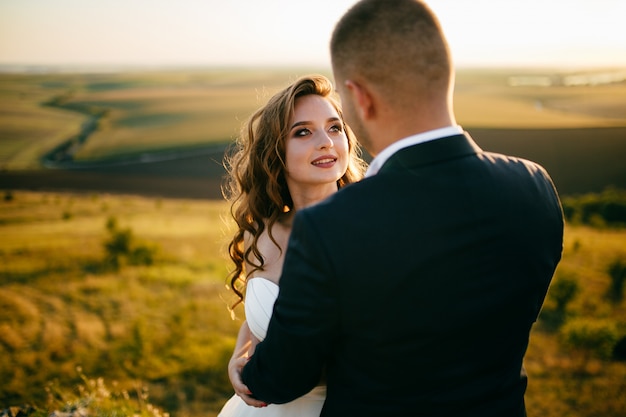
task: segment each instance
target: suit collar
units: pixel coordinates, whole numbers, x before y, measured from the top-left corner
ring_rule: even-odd
[[[450,136],[414,145],[403,149],[395,153],[384,163],[379,172],[412,168],[443,162],[448,160],[470,155],[481,153],[482,149],[476,144],[467,132],[463,134]]]
[[[461,134],[464,132],[461,126],[457,125],[451,125],[414,134],[394,142],[385,148],[371,161],[365,176],[368,177],[376,174],[389,158],[394,154],[402,149],[418,144],[454,135]]]

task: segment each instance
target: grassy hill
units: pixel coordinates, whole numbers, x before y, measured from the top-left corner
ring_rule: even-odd
[[[74,154],[74,159],[80,161],[99,160],[145,152],[195,147],[217,142],[226,143],[237,135],[242,122],[274,92],[295,78],[295,74],[282,70],[209,70],[204,71],[120,73],[106,74],[0,74],[0,109],[6,110],[0,113],[0,168],[7,169],[37,168],[45,152],[70,139],[74,140],[91,116],[97,115],[97,128]],[[46,137],[46,142],[33,149],[33,143]],[[35,138],[32,131],[35,126],[39,135]]]
[[[215,415],[231,391],[225,371],[240,321],[231,319],[227,306],[233,300],[224,285],[229,266],[225,250],[230,228],[226,203],[197,200],[147,198],[121,195],[16,192],[6,194],[0,204],[0,378],[0,408],[28,403],[46,411],[91,401],[130,401],[137,413],[151,404],[175,416]],[[610,267],[617,259],[626,266],[626,229],[609,229],[567,224],[564,253],[540,321],[533,332],[526,365],[530,380],[527,398],[529,415],[556,416],[623,416],[626,411],[626,363],[607,353],[601,337],[606,332],[611,349],[618,338],[626,335],[626,301],[612,302],[605,297],[611,284]],[[572,340],[583,329],[584,335]]]
[[[45,406],[48,399],[47,386],[57,380],[61,390],[69,391],[81,381],[77,366],[89,377],[104,377],[109,384],[117,380],[118,389],[133,392],[145,385],[160,404],[182,416],[216,408],[231,391],[225,371],[240,322],[231,320],[227,307],[232,299],[225,287],[227,266],[224,250],[227,226],[221,218],[226,212],[224,204],[177,200],[144,199],[135,197],[87,196],[20,193],[0,203],[0,328],[0,408],[27,403]],[[117,221],[117,239],[125,229],[131,229],[130,246],[150,248],[152,262],[134,262],[120,249],[117,269],[105,248],[105,241],[111,242],[113,235],[105,226],[112,217]]]
[[[330,77],[329,71],[312,69],[216,69],[200,71],[140,72],[97,74],[0,74],[0,169],[38,168],[42,155],[68,140],[76,142],[71,154],[76,161],[94,161],[158,151],[199,147],[232,140],[238,133],[243,121],[275,92],[300,76],[313,72],[321,72]],[[470,129],[549,129],[626,127],[626,81],[608,84],[571,86],[556,82],[567,77],[567,73],[555,71],[539,73],[531,70],[466,70],[458,72],[455,93],[455,109],[459,123]],[[556,80],[552,85],[519,84],[512,81],[522,78],[527,79],[534,77]],[[84,142],[80,135],[91,123],[90,136]]]

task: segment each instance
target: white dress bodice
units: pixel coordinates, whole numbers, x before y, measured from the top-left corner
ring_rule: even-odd
[[[246,290],[246,295],[244,307],[247,323],[253,335],[259,340],[263,340],[266,335],[274,304],[278,295],[279,289],[277,284],[265,278],[256,277],[248,280]]]
[[[247,405],[235,394],[225,405],[217,417],[291,417],[295,416],[304,417],[319,417],[326,395],[326,386],[317,386],[307,394],[286,404],[271,404],[263,408],[255,408]],[[275,302],[279,291],[278,285],[267,279],[259,277],[249,278],[247,283],[244,309],[248,325],[253,335],[261,341],[265,338]]]

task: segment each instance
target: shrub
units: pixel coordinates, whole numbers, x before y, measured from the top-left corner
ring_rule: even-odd
[[[613,352],[613,359],[620,361],[626,361],[626,336],[622,336],[617,342],[614,347]]]
[[[624,281],[626,281],[626,262],[618,258],[613,261],[609,266],[607,271],[611,279],[611,283],[607,292],[607,298],[616,304],[621,302],[623,298]]]
[[[556,310],[561,311],[565,311],[568,305],[575,297],[579,291],[579,286],[577,278],[572,275],[565,275],[559,277],[550,289],[550,295],[556,304]]]
[[[576,196],[566,197],[562,199],[563,210],[566,220],[573,223],[578,223],[598,227],[610,226],[611,227],[621,227],[626,226],[626,191],[613,188],[608,188],[599,194],[588,194],[580,196]]]
[[[108,239],[103,243],[106,254],[105,257],[105,264],[116,270],[120,268],[124,257],[129,256],[132,237],[132,231],[128,229],[119,230],[116,218],[110,217],[107,221],[106,228],[109,233]]]
[[[580,288],[576,276],[568,274],[558,275],[551,285],[548,294],[548,300],[541,313],[541,318],[543,325],[549,329],[554,330],[559,328],[565,323],[567,316],[567,307],[579,292]]]
[[[154,257],[156,250],[154,247],[150,247],[145,245],[141,245],[133,248],[128,256],[128,260],[131,265],[152,265],[154,262]]]
[[[565,348],[581,354],[583,358],[588,359],[593,356],[603,359],[609,359],[613,356],[613,351],[618,339],[618,331],[617,326],[614,322],[607,320],[598,320],[583,318],[578,319],[574,319],[565,324],[560,332],[560,341]]]
[[[141,244],[137,242],[131,228],[119,229],[116,217],[110,217],[106,223],[106,228],[109,234],[108,238],[103,243],[105,251],[105,265],[117,270],[125,263],[132,265],[153,265],[154,259],[157,249],[154,245]]]

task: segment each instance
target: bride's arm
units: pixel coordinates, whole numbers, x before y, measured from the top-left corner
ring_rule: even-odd
[[[257,407],[263,407],[268,404],[250,397],[251,393],[247,386],[242,382],[241,375],[241,371],[243,367],[247,362],[255,347],[259,342],[252,334],[246,321],[244,321],[239,331],[233,354],[228,365],[228,373],[231,384],[236,394],[241,397],[243,401],[249,405]]]

